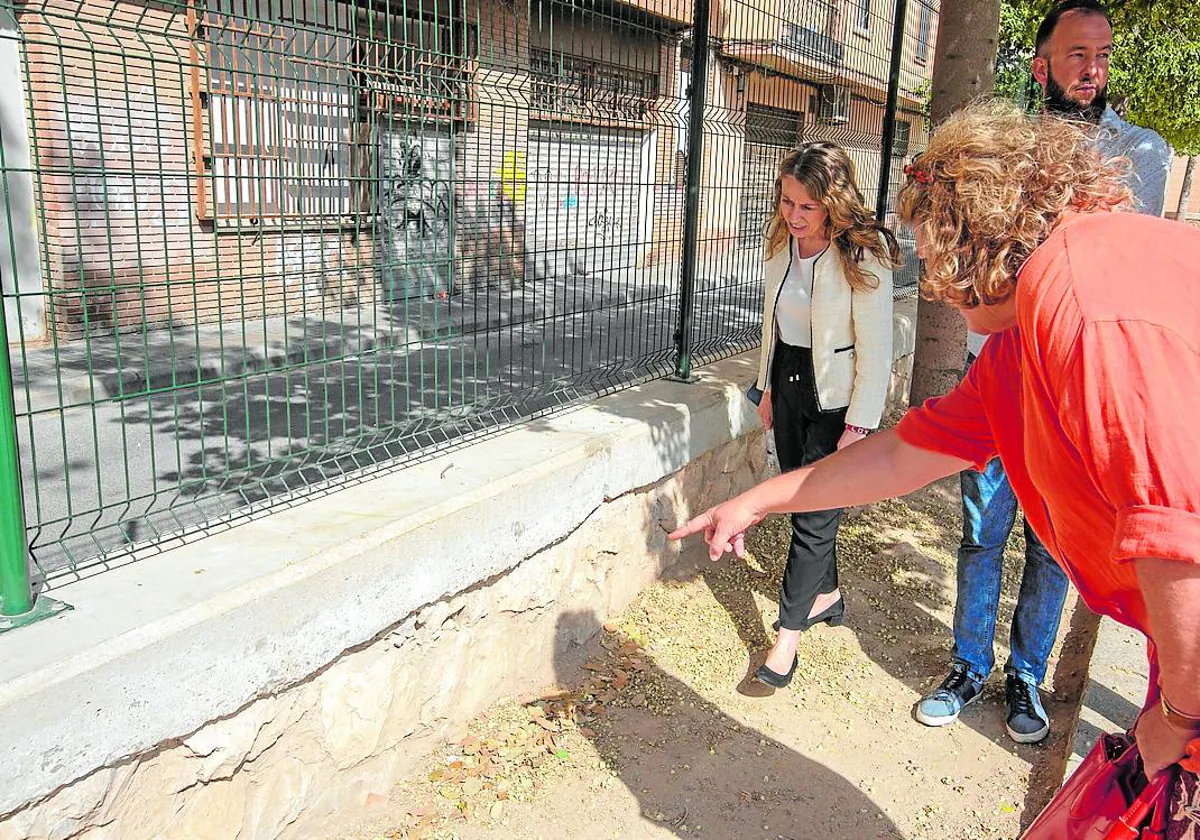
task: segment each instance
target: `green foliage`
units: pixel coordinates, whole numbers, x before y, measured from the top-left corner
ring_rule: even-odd
[[[1180,154],[1200,155],[1200,43],[1200,4],[1193,0],[1117,0],[1110,5],[1114,31],[1114,50],[1110,73],[1109,102],[1123,111],[1126,119],[1158,131]],[[1052,0],[1005,0],[1002,10],[997,66],[996,93],[1027,105],[1037,101],[1039,94],[1029,72],[1036,29]]]

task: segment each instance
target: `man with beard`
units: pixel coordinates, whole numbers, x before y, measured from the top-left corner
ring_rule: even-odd
[[[1162,138],[1152,130],[1133,125],[1121,119],[1107,104],[1109,58],[1112,48],[1112,29],[1103,7],[1093,0],[1069,0],[1056,6],[1041,23],[1036,38],[1036,51],[1031,70],[1043,91],[1045,111],[1065,118],[1080,119],[1098,125],[1098,143],[1104,155],[1128,157],[1132,164],[1132,188],[1142,213],[1161,215],[1170,167],[1170,149]]]
[[[1141,213],[1161,216],[1170,164],[1170,148],[1156,132],[1126,123],[1107,104],[1107,85],[1113,36],[1104,7],[1094,0],[1065,0],[1048,13],[1038,29],[1031,71],[1043,90],[1043,111],[1063,118],[1086,121],[1097,126],[1097,142],[1104,156],[1130,159],[1130,185]],[[958,553],[952,670],[942,683],[916,705],[915,718],[928,726],[952,724],[966,705],[977,699],[994,664],[993,644],[1001,591],[1003,552],[1017,515],[1017,500],[999,459],[994,459],[982,473],[970,470],[961,473],[963,536]],[[1025,522],[1025,562],[1010,631],[1010,656],[1006,666],[1007,733],[1018,743],[1036,743],[1049,735],[1049,719],[1037,695],[1057,633],[1068,584],[1066,576]],[[984,346],[985,335],[968,334],[968,367]]]

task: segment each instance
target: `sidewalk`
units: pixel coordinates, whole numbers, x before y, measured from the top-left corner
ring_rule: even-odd
[[[770,518],[752,534],[747,562],[698,563],[647,589],[633,606],[582,647],[565,627],[555,664],[561,678],[531,700],[500,703],[428,758],[425,769],[396,788],[388,799],[373,798],[344,840],[596,838],[755,838],[762,840],[905,838],[909,840],[999,840],[1017,837],[1058,785],[1078,697],[1059,689],[1080,666],[1055,654],[1046,706],[1055,729],[1043,745],[1017,746],[1004,733],[1003,675],[990,679],[983,698],[965,711],[957,724],[932,730],[912,719],[914,702],[941,679],[947,666],[953,599],[954,550],[960,531],[956,485],[952,480],[908,497],[850,513],[839,538],[841,578],[848,609],[845,627],[818,627],[803,637],[794,685],[769,696],[747,697],[734,690],[748,673],[748,654],[769,644],[779,575],[790,526],[785,518]],[[1018,581],[1006,574],[998,640],[1004,639]],[[1016,539],[1009,547],[1014,559],[1023,550]],[[593,615],[571,626],[597,626]]]
[[[316,297],[299,313],[220,323],[181,325],[143,333],[103,334],[54,346],[11,348],[15,403],[22,439],[27,524],[38,533],[32,548],[42,572],[50,576],[149,535],[173,532],[295,488],[296,472],[328,478],[474,430],[672,371],[679,314],[678,265],[664,265],[526,282],[516,289],[478,288],[444,298],[428,297],[329,309]],[[746,248],[704,263],[696,283],[693,351],[698,359],[752,346],[759,339],[761,262]]]
[[[302,312],[219,323],[177,325],[144,333],[102,334],[53,346],[29,347],[23,358],[19,347],[10,348],[18,413],[39,412],[104,400],[143,396],[150,392],[241,377],[246,374],[304,364],[317,364],[384,350],[418,353],[427,343],[459,339],[520,324],[542,322],[568,314],[590,312],[632,303],[634,289],[642,299],[661,297],[667,292],[663,283],[634,285],[629,278],[597,276],[535,281],[514,289],[487,288],[445,298],[419,298],[352,307],[327,307],[316,297]]]
[[[325,311],[315,302],[307,312],[238,322],[182,326],[140,334],[98,336],[54,347],[12,348],[16,407],[22,439],[27,524],[37,532],[32,551],[41,571],[51,579],[104,553],[157,534],[171,533],[318,480],[385,461],[458,435],[667,372],[677,321],[669,271],[660,269],[531,282],[516,289],[486,288],[444,298],[422,298]],[[697,294],[698,307],[711,292],[725,304],[714,342],[721,351],[752,342],[753,295],[734,295],[717,280],[705,280]]]
[[[1148,684],[1148,670],[1145,638],[1139,633],[1108,618],[1101,618],[1090,666],[1089,676],[1075,729],[1071,753],[1067,761],[1064,779],[1071,775],[1102,734],[1129,730],[1135,723],[1145,700]]]
[[[351,307],[326,306],[321,298],[313,298],[301,312],[220,323],[180,324],[142,333],[96,334],[89,339],[22,348],[10,347],[18,414],[44,412],[106,400],[120,400],[187,385],[203,384],[296,365],[317,364],[387,350],[417,354],[429,343],[449,341],[614,308],[658,310],[678,293],[679,267],[672,263],[647,268],[616,269],[589,275],[532,280],[513,289],[491,287],[471,290],[445,298],[423,297]],[[761,269],[751,252],[741,251],[705,264],[696,280],[697,312],[703,312],[704,295],[726,296],[724,318],[758,318],[759,303],[733,287],[750,288]],[[896,297],[915,294],[915,277],[909,269],[897,276]]]

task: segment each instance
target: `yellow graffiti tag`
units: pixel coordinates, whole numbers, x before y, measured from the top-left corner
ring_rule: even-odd
[[[501,184],[501,192],[503,196],[515,204],[521,204],[525,201],[527,172],[526,167],[526,153],[522,151],[509,151],[504,154],[498,173]]]

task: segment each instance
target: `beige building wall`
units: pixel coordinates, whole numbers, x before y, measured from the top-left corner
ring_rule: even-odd
[[[650,15],[673,26],[687,26],[691,24],[693,17],[693,0],[616,0],[617,5],[648,13]]]
[[[844,13],[848,18],[845,29],[847,84],[860,92],[875,90],[886,90],[890,68],[890,47],[892,35],[892,3],[884,0],[871,0],[871,25],[864,29],[855,22],[854,2],[843,2]],[[931,77],[937,31],[939,0],[910,0],[906,7],[904,50],[901,63],[900,88],[902,98],[915,102],[919,93]],[[923,5],[930,9],[930,19],[927,56],[924,61],[917,60],[917,39]]]
[[[781,14],[782,0],[717,0],[712,7],[713,32],[728,42],[750,41],[755,42],[774,42],[779,36],[784,21]]]

